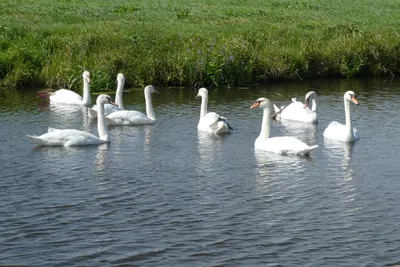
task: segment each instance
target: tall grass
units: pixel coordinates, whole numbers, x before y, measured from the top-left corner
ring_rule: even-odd
[[[273,80],[292,80],[331,76],[350,77],[365,75],[394,75],[399,73],[400,37],[398,30],[400,29],[399,0],[378,1],[372,0],[268,0],[224,0],[220,1],[200,0],[192,3],[182,0],[145,0],[141,1],[95,0],[19,0],[2,0],[0,4],[0,85],[12,87],[37,86],[80,88],[80,76],[83,68],[91,71],[93,78],[92,88],[99,91],[114,86],[116,74],[121,71],[127,76],[127,86],[142,86],[148,84],[167,86],[220,85],[241,85],[251,83],[261,83]]]

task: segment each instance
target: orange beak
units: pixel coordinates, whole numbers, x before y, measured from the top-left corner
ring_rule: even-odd
[[[357,105],[359,105],[359,103],[357,99],[353,96],[352,95],[351,100]]]
[[[110,100],[109,99],[109,104],[116,106],[118,106],[116,103]]]
[[[261,104],[258,102],[254,103],[250,108],[252,109],[257,107]]]

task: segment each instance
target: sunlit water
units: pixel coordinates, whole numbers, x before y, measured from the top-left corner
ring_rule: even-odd
[[[192,89],[162,89],[153,98],[157,124],[137,127],[109,127],[113,142],[104,145],[71,148],[55,147],[37,147],[25,134],[39,135],[46,132],[48,127],[81,129],[97,134],[95,121],[88,120],[86,108],[46,105],[35,98],[35,90],[0,90],[0,150],[0,265],[29,266],[386,266],[400,264],[400,190],[399,137],[400,82],[383,80],[341,81],[331,80],[294,84],[273,85],[264,87],[210,90],[209,109],[226,116],[234,129],[231,134],[218,137],[196,132],[200,103]],[[284,156],[254,151],[253,144],[260,131],[262,111],[248,108],[261,96],[267,97],[280,106],[289,103],[292,97],[302,98],[309,89],[318,93],[319,124],[314,126],[300,123],[272,123],[272,136],[293,135],[309,144],[318,144],[319,148],[308,157]],[[344,121],[343,94],[350,89],[357,92],[360,106],[351,105],[353,121],[362,138],[353,145],[324,140],[322,133],[331,120]],[[143,93],[135,91],[124,95],[125,108],[145,111]]]

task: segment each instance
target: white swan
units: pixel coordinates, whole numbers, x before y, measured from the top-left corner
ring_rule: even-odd
[[[274,107],[275,111],[277,114],[277,119],[291,120],[296,121],[312,123],[316,123],[318,119],[317,116],[317,103],[316,99],[317,95],[315,91],[309,91],[305,96],[305,100],[304,105],[301,101],[296,101],[296,98],[292,98],[292,103],[285,107],[278,108],[275,104]],[[311,110],[310,107],[310,102],[311,104]]]
[[[91,104],[90,87],[90,75],[89,71],[84,71],[82,75],[83,79],[83,98],[78,94],[70,90],[64,89],[60,89],[54,92],[44,91],[40,91],[37,93],[40,98],[49,98],[51,103],[82,105],[88,106]]]
[[[116,102],[117,106],[109,104],[104,105],[104,112],[105,116],[106,116],[116,111],[122,110],[124,109],[122,97],[125,80],[124,74],[120,73],[117,76],[117,83],[118,81],[115,99],[115,104]],[[91,118],[97,118],[97,105],[92,106],[94,107],[88,109],[88,116]]]
[[[360,137],[356,129],[357,128],[352,127],[351,113],[350,106],[350,102],[352,102],[359,106],[357,97],[353,91],[347,91],[344,95],[344,103],[346,123],[345,125],[341,124],[336,121],[332,121],[325,130],[323,134],[324,137],[337,140],[344,142],[352,142],[357,141]]]
[[[290,137],[286,136],[282,137],[276,137],[270,138],[271,115],[273,114],[273,106],[270,100],[265,98],[259,98],[250,108],[263,108],[263,117],[261,131],[254,144],[256,149],[277,153],[282,154],[305,155],[309,154],[313,150],[319,145],[309,146],[295,137]]]
[[[196,97],[201,97],[202,99],[200,113],[200,119],[197,128],[200,130],[212,133],[216,133],[217,134],[222,133],[226,133],[230,130],[232,130],[232,128],[227,121],[225,117],[221,116],[214,112],[207,112],[208,96],[208,92],[206,88],[200,88]]]
[[[104,116],[104,104],[112,104],[110,96],[102,94],[98,96],[96,102],[99,108],[99,115],[97,124],[99,137],[96,136],[88,132],[72,129],[59,129],[49,128],[47,133],[40,136],[35,136],[27,135],[36,141],[39,145],[48,146],[71,146],[92,145],[110,142],[110,138],[107,127],[105,123]]]
[[[144,91],[146,107],[146,115],[138,111],[132,110],[122,110],[114,112],[106,116],[106,121],[108,125],[131,125],[150,124],[156,122],[156,117],[154,112],[151,98],[151,94],[158,92],[151,84],[145,87]]]

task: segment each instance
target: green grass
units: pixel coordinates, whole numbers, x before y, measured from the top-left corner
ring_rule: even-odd
[[[94,91],[114,87],[117,73],[122,72],[127,76],[127,86],[143,86],[149,84],[161,86],[187,86],[202,85],[209,86],[242,85],[252,83],[262,83],[275,80],[294,80],[330,76],[343,77],[393,75],[399,73],[400,53],[400,0],[377,1],[373,0],[261,0],[249,1],[241,0],[221,1],[201,0],[189,2],[182,0],[147,0],[137,1],[97,0],[2,0],[0,4],[0,85],[10,87],[43,86],[55,88],[59,87],[80,88],[82,67],[91,71]]]

